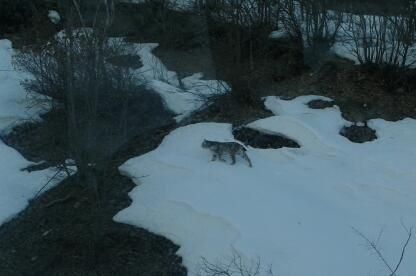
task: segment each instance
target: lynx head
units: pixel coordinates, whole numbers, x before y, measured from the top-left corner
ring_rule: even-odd
[[[204,140],[201,145],[203,148],[208,148],[212,146],[212,142],[208,140],[204,139]]]

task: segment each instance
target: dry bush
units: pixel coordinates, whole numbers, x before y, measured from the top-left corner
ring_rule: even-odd
[[[221,262],[214,263],[210,262],[204,258],[202,258],[202,261],[198,275],[199,276],[253,276],[266,275],[273,276],[273,272],[271,266],[266,269],[261,265],[260,259],[253,259],[249,260],[245,258],[237,251],[233,248],[231,256],[228,260]]]
[[[16,57],[17,67],[28,72],[33,76],[24,83],[27,90],[33,94],[41,94],[49,97],[52,107],[64,110],[68,144],[67,155],[75,161],[81,179],[88,177],[90,185],[96,186],[97,178],[90,176],[106,167],[111,150],[105,150],[103,135],[109,131],[105,129],[104,122],[110,120],[119,120],[123,123],[123,112],[128,100],[128,96],[136,87],[135,77],[127,67],[112,65],[108,61],[117,57],[132,53],[122,39],[108,39],[107,30],[111,23],[114,12],[112,4],[98,6],[106,16],[96,20],[96,24],[91,28],[73,28],[75,19],[83,26],[85,22],[78,2],[74,0],[74,4],[69,14],[73,19],[68,21],[66,28],[45,45],[24,50]]]
[[[247,0],[241,0],[237,1],[229,0],[218,1],[212,0],[205,3],[205,12],[207,16],[210,33],[211,43],[220,78],[225,80],[232,85],[232,95],[238,103],[252,104],[258,101],[257,92],[259,80],[269,75],[270,68],[267,68],[267,59],[270,65],[273,51],[270,46],[269,35],[272,30],[276,27],[277,21],[277,9],[278,1],[274,0],[265,0],[261,1]]]
[[[327,43],[328,48],[334,44],[337,34],[342,22],[343,17],[341,12],[330,11],[325,1],[315,0],[282,0],[280,6],[279,10],[281,26],[292,39],[305,47],[314,47],[318,44]]]
[[[416,3],[409,4],[408,12],[398,15],[350,15],[348,22],[349,30],[345,33],[350,34],[349,38],[353,44],[353,54],[361,64],[370,64],[385,65],[403,68],[410,66],[409,59],[409,51],[416,42]]]

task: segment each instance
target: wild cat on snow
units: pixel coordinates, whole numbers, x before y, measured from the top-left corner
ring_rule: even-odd
[[[214,161],[218,158],[221,161],[226,161],[222,158],[224,153],[228,153],[230,156],[232,160],[231,164],[235,164],[236,162],[236,155],[239,155],[248,162],[249,167],[252,167],[252,164],[246,152],[246,148],[242,145],[236,142],[224,142],[212,141],[204,139],[201,146],[204,148],[208,148],[212,151],[213,155],[212,161]]]

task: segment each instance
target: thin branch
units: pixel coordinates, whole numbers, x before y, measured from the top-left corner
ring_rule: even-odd
[[[404,244],[401,249],[401,252],[400,257],[397,263],[394,268],[389,264],[382,253],[378,248],[376,243],[372,241],[360,231],[353,227],[352,228],[356,234],[363,238],[370,247],[377,255],[379,259],[380,259],[390,272],[389,276],[397,276],[397,272],[404,258],[407,247],[412,237],[413,232],[413,228],[407,229],[403,223],[402,221],[402,225],[405,230],[406,230],[407,234],[407,238]],[[377,241],[378,242],[381,236],[382,230],[379,234]]]
[[[408,231],[405,227],[405,231],[406,230],[408,235],[407,239],[404,244],[402,248],[401,255],[399,260],[393,272],[390,276],[391,276],[395,275],[401,264],[404,258],[405,252],[408,245],[412,237],[413,232],[413,228],[410,228]]]
[[[62,168],[60,169],[58,169],[56,173],[41,187],[41,190],[40,188],[36,194],[35,193],[34,199],[38,198],[38,197],[45,188],[59,175],[62,170]]]
[[[389,275],[394,276],[395,274],[395,273],[393,269],[384,257],[382,253],[379,250],[377,246],[377,245],[361,232],[357,229],[353,227],[352,228],[355,233],[365,240],[374,252],[378,255],[379,259],[383,262],[386,267],[387,267],[391,274]]]

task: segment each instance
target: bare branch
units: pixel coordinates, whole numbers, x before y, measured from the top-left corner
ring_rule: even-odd
[[[232,249],[232,254],[229,260],[225,262],[221,262],[215,263],[209,262],[206,258],[202,258],[202,262],[198,276],[258,276],[262,273],[262,268],[261,263],[259,258],[252,260],[248,260],[244,258],[236,249]],[[264,271],[266,275],[273,276],[272,267],[270,266]]]
[[[353,231],[365,241],[376,254],[377,256],[382,262],[389,271],[389,275],[392,276],[397,276],[397,272],[400,266],[401,265],[405,255],[406,249],[412,237],[412,234],[413,228],[408,229],[402,224],[407,233],[407,238],[403,246],[402,247],[400,257],[397,263],[394,267],[394,269],[392,265],[391,266],[379,249],[376,242],[373,241],[369,239],[369,238],[356,228],[352,227]],[[377,243],[380,238],[382,232],[380,232],[380,233],[377,240]]]

